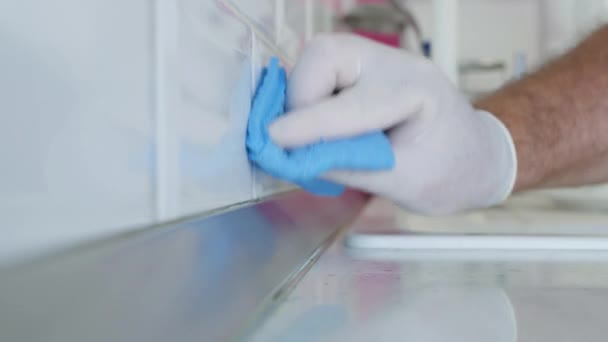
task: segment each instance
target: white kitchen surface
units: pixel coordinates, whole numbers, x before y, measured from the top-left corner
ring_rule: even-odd
[[[252,337],[252,341],[465,341],[469,342],[484,341],[556,342],[563,341],[605,341],[605,311],[608,304],[608,252],[460,251],[422,251],[349,249],[343,246],[343,239],[339,239],[309,271]],[[559,226],[560,233],[585,232],[591,234],[601,234],[608,230],[608,217],[599,213],[597,207],[584,214],[573,210],[574,204],[585,202],[573,193],[568,197],[556,191],[525,195],[515,198],[503,208],[446,219],[425,219],[408,215],[385,201],[378,200],[372,203],[352,228],[361,231],[374,226],[396,230],[432,233],[446,228],[441,222],[451,222],[450,228],[460,232],[473,231],[485,225],[510,233],[508,221],[517,222],[517,234],[537,229],[548,232],[551,224]],[[489,214],[494,218],[488,221],[482,219]],[[525,209],[516,209],[525,202]]]

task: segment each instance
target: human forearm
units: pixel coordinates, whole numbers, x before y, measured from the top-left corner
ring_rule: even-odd
[[[475,104],[476,107],[493,113],[509,128],[514,140],[518,156],[518,174],[515,187],[515,191],[541,187],[578,185],[608,181],[608,25],[593,34],[570,52],[523,79],[505,87],[494,94],[482,99]]]

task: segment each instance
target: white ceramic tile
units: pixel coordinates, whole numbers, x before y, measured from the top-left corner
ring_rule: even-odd
[[[306,1],[300,0],[286,0],[285,11],[285,17],[284,26],[279,29],[281,33],[279,36],[278,44],[294,61],[306,42],[307,29],[306,26],[306,20],[307,10]],[[310,8],[314,9],[316,7],[312,6]],[[310,2],[314,4],[315,0]]]
[[[0,153],[3,157],[0,168],[0,258],[27,254],[151,222],[152,214],[151,74],[152,64],[151,6],[149,1],[97,0],[93,1],[63,0],[51,1],[16,0],[0,2]]]
[[[0,49],[0,110],[0,150],[5,158],[0,169],[0,224],[4,230],[0,246],[0,256],[35,252],[151,223],[162,209],[172,209],[159,219],[173,218],[248,200],[260,189],[262,196],[285,187],[270,178],[258,175],[260,185],[254,185],[244,146],[245,131],[255,77],[270,54],[294,57],[300,33],[275,17],[275,1],[233,1],[245,19],[230,11],[227,0],[174,0],[155,3],[139,0],[125,4],[113,0],[82,3],[75,0],[61,0],[47,4],[27,0],[3,2],[0,6],[0,37],[4,43]],[[251,27],[264,37],[264,56],[251,60]],[[278,47],[272,46],[276,23],[284,23]]]
[[[308,0],[286,0],[286,21],[287,23],[293,31],[302,36],[304,36],[306,31],[306,8]],[[313,8],[317,1],[311,1],[312,7]]]
[[[246,25],[233,16],[218,1],[194,0],[180,0],[178,10],[178,27],[177,60],[174,70],[176,92],[175,107],[169,113],[174,117],[178,142],[177,155],[179,171],[178,199],[179,205],[179,215],[192,214],[251,199],[251,170],[246,156],[245,137],[252,92],[250,51],[251,51],[250,31]]]
[[[275,0],[258,0],[254,1],[248,0],[224,0],[233,4],[253,22],[260,31],[270,37],[274,37],[275,31]]]
[[[256,35],[258,41],[276,54],[291,63],[293,63],[300,45],[297,40],[297,34],[291,29],[286,20],[286,16],[290,3],[286,0],[262,0],[253,2],[242,0],[220,0],[223,6],[231,12],[249,27]]]

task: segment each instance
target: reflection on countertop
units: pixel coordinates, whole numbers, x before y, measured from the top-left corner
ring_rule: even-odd
[[[255,341],[371,341],[399,340],[404,341],[523,341],[605,341],[604,313],[608,303],[608,252],[460,251],[415,251],[380,249],[371,250],[346,248],[340,239],[325,253],[284,301],[251,338]],[[521,223],[516,233],[536,233],[535,228],[548,233],[551,224],[560,227],[558,234],[603,234],[608,228],[608,216],[599,207],[582,212],[575,205],[563,206],[562,203],[580,203],[556,191],[519,196],[500,208],[462,215],[449,219],[432,219],[412,216],[381,200],[373,201],[350,229],[359,229],[374,224],[397,231],[419,230],[432,233],[447,227],[437,222],[450,222],[455,232],[467,232],[489,224],[510,233],[506,225],[500,225],[505,219]]]
[[[233,208],[224,212],[150,227],[18,263],[0,266],[0,341],[216,341],[233,340],[240,336],[273,299],[280,296],[281,289],[286,286],[335,238],[338,228],[350,224],[364,206],[368,197],[349,191],[339,198],[319,198],[297,191],[252,205]]]

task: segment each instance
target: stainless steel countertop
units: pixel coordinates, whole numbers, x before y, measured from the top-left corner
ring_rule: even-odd
[[[180,222],[153,227],[67,250],[31,261],[0,267],[0,341],[210,341],[234,339],[246,333],[285,292],[328,244],[339,228],[349,224],[364,205],[367,197],[351,192],[337,199],[316,198],[299,191],[292,194],[209,217],[194,218]]]
[[[250,339],[256,341],[438,341],[503,341],[538,342],[605,341],[607,332],[605,315],[608,305],[608,252],[461,251],[433,250],[422,251],[347,249],[339,239],[307,273],[286,299]],[[511,211],[511,215],[502,215],[502,222],[494,221],[485,222],[487,231],[494,224],[505,232],[509,226],[508,219],[527,224],[516,226],[520,234],[533,229],[547,230],[552,218],[559,221],[560,233],[568,233],[567,222],[573,231],[603,234],[608,230],[608,218],[602,213],[583,215],[573,210],[570,215],[562,210],[550,212],[546,206],[540,206],[538,211],[545,214],[532,215],[534,207],[517,205],[525,199],[515,199],[515,203],[488,213],[495,218],[498,210]],[[483,224],[484,213],[472,213],[446,219],[426,219],[409,215],[382,201],[375,201],[355,223],[352,229],[361,231],[374,225],[395,230],[413,230],[430,232],[445,229],[444,222],[450,222],[452,229],[465,231],[478,229],[470,220]],[[512,215],[522,210],[531,215],[524,216]]]
[[[337,199],[321,199],[300,192],[218,214],[148,228],[18,264],[0,266],[0,341],[207,341],[241,339],[259,341],[405,340],[434,342],[441,341],[605,341],[604,312],[608,304],[608,252],[423,251],[347,249],[336,237],[340,227],[350,226],[350,232],[374,229],[422,233],[446,232],[466,233],[493,230],[499,232],[577,234],[605,234],[608,218],[602,206],[587,211],[555,198],[515,199],[502,208],[439,219],[430,219],[409,215],[378,199],[366,206],[366,197],[353,192]]]

